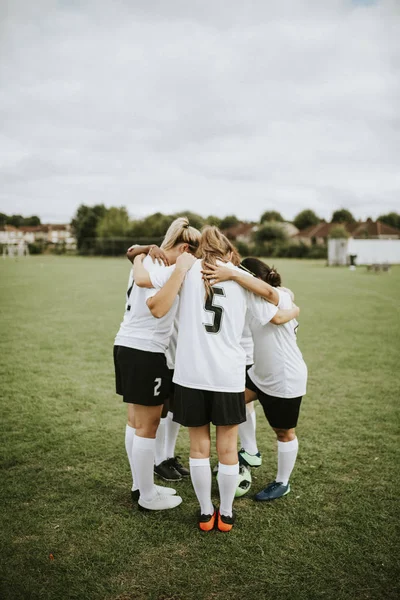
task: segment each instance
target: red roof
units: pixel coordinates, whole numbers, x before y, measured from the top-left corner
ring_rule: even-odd
[[[18,228],[20,231],[25,232],[44,232],[46,233],[50,231],[65,231],[69,229],[69,225],[61,224],[42,224],[44,225],[32,226],[22,226]]]
[[[42,226],[40,225],[36,226],[20,226],[18,229],[23,232],[25,233],[30,232],[37,232],[42,231]]]
[[[255,226],[255,223],[240,223],[226,229],[222,230],[224,234],[227,238],[231,240],[235,240],[239,236],[244,235],[251,234]]]
[[[365,222],[345,223],[328,223],[322,222],[318,224],[307,227],[294,236],[294,238],[325,238],[329,237],[331,229],[339,225],[344,227],[353,238],[362,238],[367,237],[371,238],[383,236],[396,236],[400,238],[400,230],[387,225],[379,221],[374,222],[370,219]]]
[[[372,220],[368,220],[364,223],[358,223],[351,233],[354,238],[389,236],[400,236],[400,230],[384,223],[380,221],[373,222]]]
[[[15,226],[9,225],[2,225],[0,228],[1,231],[18,231],[18,230]]]

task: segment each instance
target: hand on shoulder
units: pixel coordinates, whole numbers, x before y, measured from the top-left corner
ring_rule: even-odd
[[[181,269],[189,270],[197,260],[196,257],[189,253],[185,252],[184,252],[177,258],[176,263],[176,268]]]

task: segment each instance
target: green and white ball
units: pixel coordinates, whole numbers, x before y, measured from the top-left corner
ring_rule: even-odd
[[[235,499],[243,496],[250,490],[252,481],[251,472],[249,468],[243,465],[240,465],[239,470],[238,481],[237,488],[235,494]]]

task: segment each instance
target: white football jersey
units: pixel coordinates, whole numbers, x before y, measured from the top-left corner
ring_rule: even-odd
[[[254,351],[254,345],[252,335],[248,321],[247,317],[245,323],[241,341],[241,345],[245,351],[246,355],[246,366],[253,365],[254,361],[253,355]]]
[[[248,292],[235,282],[231,281],[223,282],[213,286],[214,295],[212,299],[206,299],[204,283],[201,275],[202,261],[198,259],[186,275],[180,294],[179,325],[174,377],[173,381],[185,387],[222,392],[242,392],[245,388],[245,376],[246,354],[240,343],[243,331],[247,308],[264,323],[269,322],[277,312],[277,307]],[[236,269],[232,263],[225,263],[228,267]]]
[[[166,352],[167,365],[170,370],[174,370],[175,366],[176,349],[177,345],[178,329],[178,317],[179,307],[176,316],[175,316],[172,334],[171,334]]]
[[[158,319],[153,316],[146,303],[147,299],[155,295],[157,290],[153,288],[151,289],[141,288],[134,284],[132,275],[128,289],[128,295],[124,317],[119,330],[115,339],[115,345],[119,345],[151,352],[165,352],[169,342],[172,331],[174,319],[178,305],[178,299],[176,298],[170,311],[163,317]],[[175,267],[166,267],[157,262],[153,263],[151,257],[147,256],[143,262],[144,267],[148,270],[150,277],[162,271],[166,271],[170,275]]]
[[[283,325],[263,324],[253,315],[249,315],[249,323],[254,343],[254,365],[249,371],[250,378],[259,389],[270,396],[286,398],[293,398],[302,396],[306,394],[307,368],[297,344],[296,333],[298,322],[294,319]],[[278,289],[280,299],[278,309],[292,309],[292,301],[288,293]]]

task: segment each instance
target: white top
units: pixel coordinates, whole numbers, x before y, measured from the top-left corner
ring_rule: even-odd
[[[179,307],[174,320],[173,329],[166,352],[167,365],[170,370],[174,370],[175,366],[176,349],[177,345],[178,329],[178,319]]]
[[[263,324],[254,317],[250,316],[249,323],[254,343],[254,365],[248,372],[251,379],[260,390],[271,396],[286,398],[293,398],[302,396],[306,394],[307,368],[297,344],[296,333],[298,322],[294,319],[283,325]],[[278,289],[280,299],[278,309],[292,309],[292,301],[288,293]]]
[[[178,305],[178,298],[176,298],[171,309],[164,317],[157,319],[151,313],[146,303],[147,299],[155,295],[157,290],[153,289],[140,288],[135,284],[133,284],[126,306],[124,317],[119,330],[115,339],[115,345],[119,345],[151,352],[165,352],[169,342],[172,331],[174,319]],[[154,264],[151,257],[147,256],[142,263],[147,270],[151,278],[164,271],[169,273],[168,278],[175,267],[160,265],[157,260]],[[129,287],[133,281],[133,276],[131,277]]]
[[[248,318],[246,318],[245,324],[242,336],[241,343],[242,348],[245,350],[246,356],[246,366],[253,365],[254,361],[253,355],[254,353],[254,345],[252,335],[248,321]]]
[[[174,377],[173,381],[185,387],[222,392],[242,392],[245,388],[245,374],[246,354],[240,343],[244,326],[247,307],[262,323],[268,323],[276,314],[278,308],[246,291],[235,282],[229,281],[213,286],[214,294],[212,301],[206,300],[204,283],[201,275],[202,261],[198,259],[187,273],[180,292],[179,325]],[[171,275],[166,271],[150,277],[155,287],[162,287]],[[238,269],[231,263],[220,263],[234,269]]]

